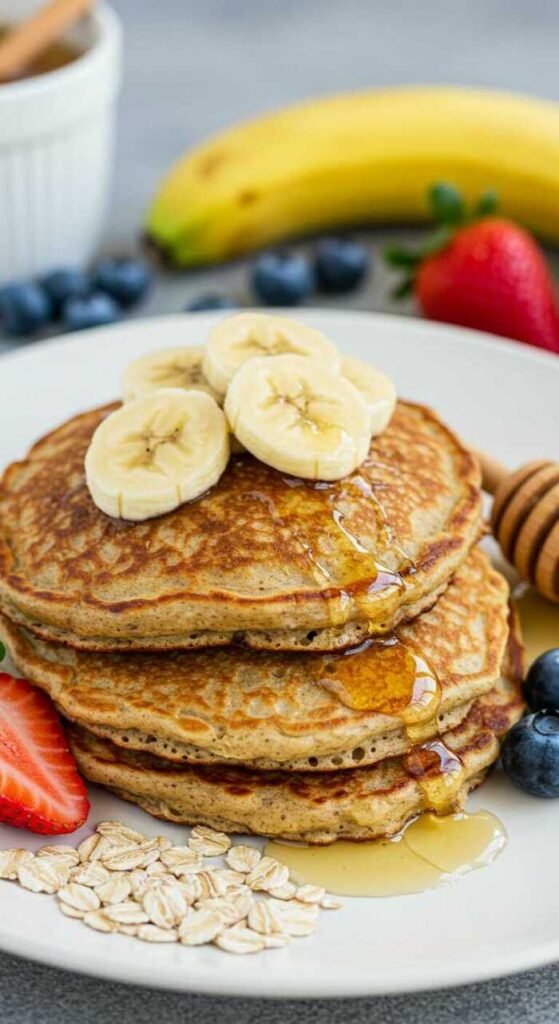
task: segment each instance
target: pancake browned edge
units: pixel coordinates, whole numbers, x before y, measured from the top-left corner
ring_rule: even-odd
[[[417,747],[402,758],[390,758],[375,766],[317,774],[255,771],[241,768],[187,766],[179,770],[174,764],[146,754],[125,751],[77,726],[69,727],[70,746],[85,777],[104,786],[158,818],[177,823],[192,824],[201,823],[232,833],[250,833],[316,844],[326,844],[342,838],[363,841],[394,835],[410,820],[426,810],[440,810],[430,798],[428,780],[440,775],[440,761],[435,751]],[[500,683],[487,695],[478,699],[463,724],[441,737],[446,747],[462,760],[463,778],[444,811],[457,811],[464,807],[468,793],[482,782],[490,766],[499,758],[501,736],[520,718],[524,707],[522,692],[522,657],[517,620],[513,622],[507,657]]]
[[[132,524],[111,519],[95,508],[85,481],[83,460],[95,428],[116,404],[79,415],[38,442],[25,460],[9,466],[0,485],[0,605],[6,615],[44,638],[82,649],[158,650],[243,643],[269,649],[337,649],[350,646],[369,634],[383,634],[432,605],[479,536],[481,520],[480,472],[476,459],[429,409],[401,401],[387,430],[373,440],[368,457],[353,475],[328,485],[289,478],[247,455],[233,458],[218,484],[203,497],[155,520]]]
[[[203,764],[224,763],[290,771],[331,770],[369,764],[406,752],[412,746],[400,713],[407,708],[417,685],[415,657],[420,656],[419,676],[427,664],[440,685],[440,703],[436,698],[424,709],[421,738],[425,740],[458,725],[468,713],[474,700],[489,691],[498,679],[508,636],[508,585],[481,549],[473,549],[433,609],[396,630],[397,645],[373,642],[347,654],[292,654],[233,649],[186,652],[110,654],[78,651],[43,641],[0,616],[0,634],[20,671],[49,694],[65,717],[127,749],[143,750],[172,761]],[[339,694],[346,670],[360,695],[366,694],[365,708]],[[398,701],[394,672],[404,687]],[[384,658],[400,654],[401,661],[387,663]]]

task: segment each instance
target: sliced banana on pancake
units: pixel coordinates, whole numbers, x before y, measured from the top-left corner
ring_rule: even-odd
[[[203,347],[188,346],[159,349],[135,360],[126,367],[123,379],[123,389],[124,401],[127,402],[162,388],[171,388],[196,389],[206,392],[217,400],[218,396],[207,380],[202,369]]]
[[[93,435],[85,460],[86,479],[93,500],[99,509],[108,515],[135,521],[144,520],[171,511],[183,503],[199,496],[216,483],[227,465],[230,450],[228,425],[224,414],[210,395],[198,390],[162,389],[127,403],[103,420]]]
[[[340,367],[340,356],[334,344],[320,332],[303,324],[294,322],[285,318],[262,313],[241,313],[223,319],[209,332],[208,341],[203,359],[203,372],[213,388],[223,396],[234,375],[244,362],[255,357],[289,354],[310,357],[326,364],[335,371]]]
[[[395,386],[390,378],[370,364],[353,357],[343,356],[341,363],[341,374],[355,386],[365,398],[369,410],[371,436],[376,436],[384,431],[390,422],[395,409],[397,398]]]
[[[283,472],[309,479],[336,480],[350,473],[364,461],[368,452],[370,437],[370,415],[365,399],[353,384],[321,362],[298,355],[279,355],[262,358],[252,358],[241,367],[230,384],[225,401],[225,411],[234,433],[250,452],[262,461]]]

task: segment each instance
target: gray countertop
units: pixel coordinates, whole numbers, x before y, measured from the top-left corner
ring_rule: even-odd
[[[157,181],[172,159],[190,144],[235,120],[309,95],[377,85],[432,81],[504,87],[559,99],[556,46],[559,36],[559,5],[553,0],[472,0],[459,4],[454,0],[342,0],[113,0],[125,23],[126,76],[122,102],[113,208],[106,240],[107,251],[129,251],[138,234],[143,211]],[[284,1002],[215,999],[131,988],[83,978],[0,954],[0,1021],[4,1024],[94,1024],[195,1021],[199,1024],[273,1024],[298,1020],[302,1024],[365,1022],[450,1024],[458,1019],[464,1024],[525,1024],[557,1021],[559,967],[551,967],[512,978],[445,992],[367,1000]],[[247,296],[246,266],[237,265],[196,274],[161,277],[142,314],[179,311],[196,292],[220,289],[241,300]],[[385,274],[377,264],[369,288],[340,306],[391,310]],[[374,251],[387,235],[380,232],[369,239]]]

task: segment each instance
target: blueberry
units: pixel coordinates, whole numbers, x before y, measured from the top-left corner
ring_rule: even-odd
[[[231,300],[225,296],[222,296],[216,293],[206,293],[193,300],[185,307],[185,311],[194,312],[200,311],[223,310],[229,310],[236,309],[237,305]]]
[[[255,260],[252,276],[252,284],[255,294],[264,304],[274,306],[289,306],[299,304],[313,292],[315,285],[314,271],[308,260],[304,255],[282,250],[262,254]]]
[[[151,283],[151,272],[145,264],[135,259],[105,259],[97,267],[94,276],[94,286],[99,290],[108,294],[124,308],[128,308],[140,300],[146,293]]]
[[[543,797],[559,797],[559,712],[551,711],[541,711],[528,715],[515,725],[504,741],[502,752],[502,761],[505,772],[518,787],[533,795]]]
[[[102,292],[94,292],[83,298],[76,297],[67,300],[63,307],[62,316],[65,327],[71,331],[75,331],[113,323],[119,318],[120,308],[112,297]]]
[[[318,245],[316,253],[316,273],[319,287],[325,292],[336,294],[346,293],[354,289],[364,278],[368,270],[369,260],[367,252],[362,244],[354,240],[342,237],[338,238],[324,238]]]
[[[52,316],[52,306],[49,297],[40,284],[32,282],[7,284],[0,291],[0,319],[4,332],[13,337],[23,337],[31,335],[48,323]]]
[[[544,653],[534,661],[529,670],[525,681],[526,698],[531,709],[535,711],[549,709],[559,711],[559,648],[555,648]]]
[[[65,302],[71,298],[83,298],[91,292],[91,284],[89,276],[82,270],[75,268],[58,268],[46,275],[40,282],[50,297],[55,315],[59,315]]]

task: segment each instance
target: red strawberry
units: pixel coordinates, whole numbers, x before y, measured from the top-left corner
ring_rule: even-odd
[[[57,834],[73,832],[85,822],[89,811],[89,805],[84,784],[77,772],[74,760],[68,748],[58,715],[48,698],[24,679],[15,679],[3,672],[0,676],[0,821],[43,834]]]
[[[442,226],[432,240],[412,254],[392,249],[386,254],[390,263],[406,267],[409,275],[401,293],[413,288],[424,315],[432,319],[463,325],[516,339],[555,352],[559,352],[559,309],[553,283],[541,249],[526,231],[508,220],[491,215],[495,204],[486,197],[472,218],[467,219],[461,197],[451,186],[436,185],[431,192],[432,206]]]

